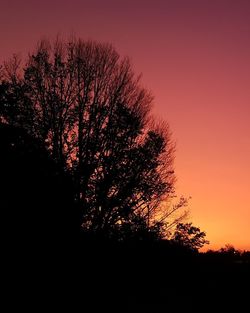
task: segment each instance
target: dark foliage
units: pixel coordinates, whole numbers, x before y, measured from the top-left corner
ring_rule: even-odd
[[[197,250],[201,248],[206,244],[209,244],[209,240],[208,242],[205,238],[206,235],[205,232],[200,231],[200,228],[193,226],[192,223],[181,223],[177,224],[176,229],[172,237],[172,239],[175,243],[185,247],[191,250]]]
[[[73,187],[69,177],[55,164],[39,141],[26,134],[25,130],[9,126],[10,125],[0,124],[0,137],[1,153],[0,157],[1,179],[1,208],[5,231],[23,234],[27,232],[27,239],[35,235],[44,238],[49,238],[52,232],[61,236],[64,232],[71,231],[76,228],[77,218],[75,211],[71,209],[73,203]]]

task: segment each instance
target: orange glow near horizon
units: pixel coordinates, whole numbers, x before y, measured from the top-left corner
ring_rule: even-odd
[[[250,2],[246,0],[188,0],[148,0],[126,1],[104,0],[71,0],[37,1],[1,0],[0,21],[0,62],[19,52],[25,57],[28,51],[33,49],[37,41],[43,37],[54,38],[59,32],[65,37],[73,33],[85,39],[90,39],[112,42],[120,54],[130,56],[136,72],[143,73],[142,84],[155,95],[153,111],[156,115],[169,122],[177,147],[175,167],[178,180],[176,185],[178,195],[191,196],[190,205],[190,221],[206,232],[210,244],[207,248],[217,249],[228,243],[239,249],[250,249],[250,73]]]

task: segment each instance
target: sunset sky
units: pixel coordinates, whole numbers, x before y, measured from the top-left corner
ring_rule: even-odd
[[[211,241],[210,248],[216,249],[229,243],[240,249],[250,249],[250,23],[250,0],[92,0],[0,0],[0,62],[17,52],[24,57],[33,49],[37,41],[43,37],[54,38],[59,33],[66,38],[73,33],[83,38],[111,42],[120,54],[130,56],[136,72],[143,74],[142,84],[154,94],[154,113],[159,117],[169,122],[177,148],[175,166],[178,179],[177,186],[177,195],[192,196],[190,203],[190,221],[207,233],[207,239]]]

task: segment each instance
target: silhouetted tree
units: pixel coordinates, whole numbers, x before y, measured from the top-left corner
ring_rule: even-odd
[[[150,107],[153,99],[150,93],[140,86],[140,77],[135,76],[128,58],[121,58],[111,45],[73,39],[66,43],[56,39],[54,45],[47,41],[41,41],[36,50],[29,58],[23,69],[20,68],[21,61],[16,56],[4,65],[0,87],[0,118],[2,122],[25,129],[27,133],[43,142],[55,162],[73,176],[75,184],[75,197],[81,216],[81,223],[84,229],[93,232],[121,238],[130,230],[141,235],[145,231],[153,235],[164,236],[163,226],[170,215],[168,210],[160,204],[168,203],[174,194],[174,180],[173,161],[174,147],[167,124],[162,123],[157,125],[150,116]]]
[[[192,223],[179,223],[176,228],[175,232],[174,232],[172,240],[177,243],[192,250],[197,250],[203,247],[204,245],[210,243],[205,238],[206,235],[205,232],[201,232],[199,228],[192,225]]]
[[[220,248],[218,251],[219,254],[225,258],[229,259],[234,260],[238,258],[240,259],[240,257],[242,253],[240,250],[235,249],[235,247],[231,244],[226,244],[225,247]]]

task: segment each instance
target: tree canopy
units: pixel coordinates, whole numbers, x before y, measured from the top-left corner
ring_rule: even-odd
[[[30,135],[43,143],[54,162],[70,175],[74,183],[75,199],[80,216],[80,224],[83,231],[99,233],[105,236],[119,239],[148,236],[165,237],[169,217],[174,210],[170,209],[168,204],[175,194],[174,186],[175,178],[173,163],[175,149],[167,123],[156,123],[151,115],[152,95],[140,85],[140,76],[135,75],[128,57],[121,58],[111,44],[73,39],[67,42],[57,39],[54,43],[44,40],[39,42],[35,51],[29,55],[26,64],[15,56],[2,67],[0,78],[0,122],[23,129]]]

